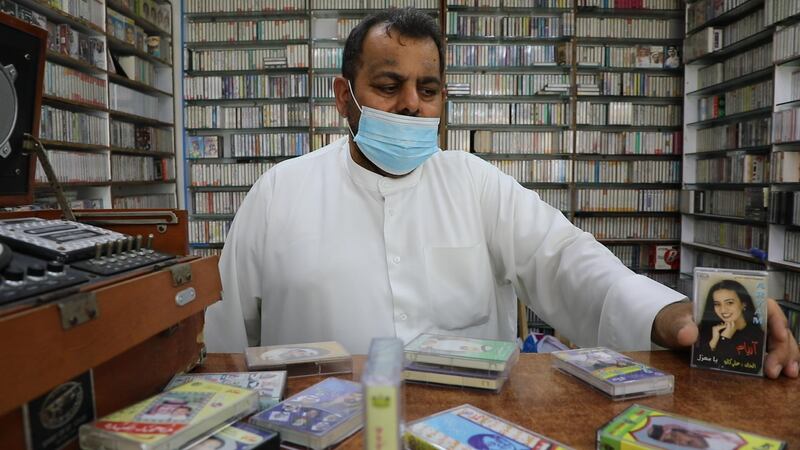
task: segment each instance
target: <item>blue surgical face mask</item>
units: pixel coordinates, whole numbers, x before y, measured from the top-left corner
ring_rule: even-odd
[[[421,165],[430,157],[438,151],[438,132],[439,118],[423,118],[394,114],[367,107],[361,107],[355,99],[349,79],[350,93],[361,113],[357,134],[350,132],[362,153],[381,170],[394,175],[406,175]]]

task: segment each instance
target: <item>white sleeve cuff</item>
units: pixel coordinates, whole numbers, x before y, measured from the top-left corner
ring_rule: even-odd
[[[666,305],[687,299],[684,295],[642,275],[637,275],[625,278],[614,284],[607,294],[601,315],[598,333],[598,344],[619,351],[640,351],[652,349],[651,338],[651,331],[653,322],[658,312]]]

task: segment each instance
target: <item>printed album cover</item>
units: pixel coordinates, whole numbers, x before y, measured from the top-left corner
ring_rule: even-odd
[[[694,274],[694,317],[700,331],[699,339],[692,348],[691,366],[762,376],[765,355],[767,304],[767,273],[763,271],[744,271],[725,269],[696,268]]]
[[[320,450],[336,443],[360,429],[363,424],[363,398],[362,387],[360,383],[334,378],[327,378],[269,409],[258,413],[249,419],[254,425],[280,433],[282,440]]]
[[[506,421],[470,405],[465,404],[410,423],[406,427],[404,437],[410,450],[449,449],[462,449],[493,450],[497,449],[520,450],[537,449],[546,450],[567,449],[570,448],[560,443]]]
[[[407,359],[412,362],[441,364],[467,368],[482,369],[503,372],[517,360],[519,353],[517,345],[513,342],[431,334],[421,334],[405,346],[405,354]]]
[[[203,136],[188,136],[187,140],[188,140],[187,156],[190,158],[200,158],[204,157],[205,153],[205,142]]]
[[[674,450],[703,448],[718,450],[778,450],[786,448],[786,442],[719,426],[649,408],[635,403],[597,431],[597,448],[607,450],[663,449]]]
[[[273,406],[280,402],[283,397],[286,381],[286,371],[263,371],[261,372],[239,372],[217,373],[187,374],[180,374],[175,376],[168,384],[164,390],[168,390],[191,381],[198,380],[204,380],[254,390],[259,395],[260,409],[265,409]]]
[[[352,356],[339,342],[330,341],[287,345],[252,347],[246,348],[245,355],[248,368],[254,370],[285,369],[289,376],[311,375],[337,373],[350,373],[352,369]]]
[[[89,424],[81,425],[79,438],[81,448],[87,450],[113,448],[135,448],[145,450],[173,449],[198,438],[220,426],[257,410],[258,406],[258,398],[255,391],[201,380],[197,380],[180,386],[118,411]]]
[[[616,400],[628,399],[652,395],[664,394],[673,392],[674,386],[674,376],[660,371],[607,348],[598,347],[593,348],[569,350],[553,352],[553,366],[578,378],[601,390]]]
[[[190,450],[278,450],[280,445],[279,435],[274,432],[260,429],[246,422],[240,421],[226,427],[206,438],[189,447]]]

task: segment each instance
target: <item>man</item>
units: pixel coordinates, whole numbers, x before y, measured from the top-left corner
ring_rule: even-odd
[[[344,48],[342,75],[333,82],[338,112],[347,118],[352,135],[305,156],[281,163],[260,178],[241,205],[225,245],[220,265],[225,299],[208,310],[206,336],[209,350],[241,352],[246,346],[337,340],[353,353],[366,353],[371,337],[394,335],[407,342],[422,332],[512,340],[515,334],[517,296],[578,346],[606,345],[620,350],[649,349],[652,341],[666,347],[685,347],[697,340],[697,329],[684,296],[630,270],[589,234],[574,227],[563,215],[490,164],[465,152],[437,150],[437,125],[445,99],[442,43],[436,21],[413,9],[391,10],[366,19],[352,31]],[[773,301],[770,312],[775,351],[770,376],[777,376],[785,365],[787,375],[797,376],[797,345],[792,343],[784,315]]]

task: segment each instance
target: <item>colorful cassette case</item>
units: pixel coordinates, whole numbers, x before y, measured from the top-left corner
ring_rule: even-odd
[[[321,342],[274,346],[250,347],[246,349],[245,354],[247,365],[250,370],[286,370],[289,377],[331,374],[352,373],[352,357],[342,345],[337,342]]]
[[[767,297],[768,277],[767,272],[726,269],[718,269],[697,267],[694,273],[694,318],[699,327],[699,338],[692,348],[691,367],[697,367],[758,376],[762,376],[766,349]]]
[[[412,362],[435,364],[457,367],[479,369],[502,372],[515,363],[518,358],[519,350],[516,344],[512,342],[452,336],[428,334],[421,334],[404,347],[406,359]]]
[[[361,384],[336,378],[328,378],[270,408],[253,416],[248,420],[254,425],[280,433],[282,440],[318,450],[326,448],[339,442],[352,434],[362,427],[364,418],[363,409],[363,396]]]
[[[174,449],[201,437],[225,424],[258,410],[258,396],[254,391],[201,380],[197,380],[177,387],[104,417],[94,422],[81,426],[79,434],[80,448],[87,450],[114,449],[160,450]]]
[[[599,347],[593,348],[561,351],[552,353],[554,367],[574,376],[605,393],[614,400],[621,400],[656,395],[672,393],[674,388],[674,377],[647,365],[633,360],[626,356],[606,348]]]
[[[597,431],[597,448],[606,450],[667,449],[671,450],[705,448],[720,450],[778,450],[786,448],[786,442],[703,422],[650,408],[635,403]]]
[[[498,448],[511,449],[566,449],[570,447],[513,424],[470,405],[465,404],[410,423],[406,427],[404,436],[409,450],[472,449],[482,450]]]
[[[204,380],[242,388],[252,389],[259,395],[260,409],[265,409],[273,406],[280,402],[283,396],[286,382],[286,371],[264,371],[262,372],[239,372],[217,373],[185,374],[176,375],[168,384],[165,390],[168,390],[191,381],[198,380]]]
[[[225,427],[212,435],[202,439],[188,448],[198,450],[212,449],[229,450],[278,450],[280,446],[280,439],[278,434],[274,432],[260,429],[246,422],[240,421]]]
[[[509,370],[502,372],[496,372],[479,369],[468,369],[442,365],[432,364],[410,363],[403,372],[403,376],[406,381],[466,387],[490,390],[497,392],[500,391],[505,382],[508,378]]]

